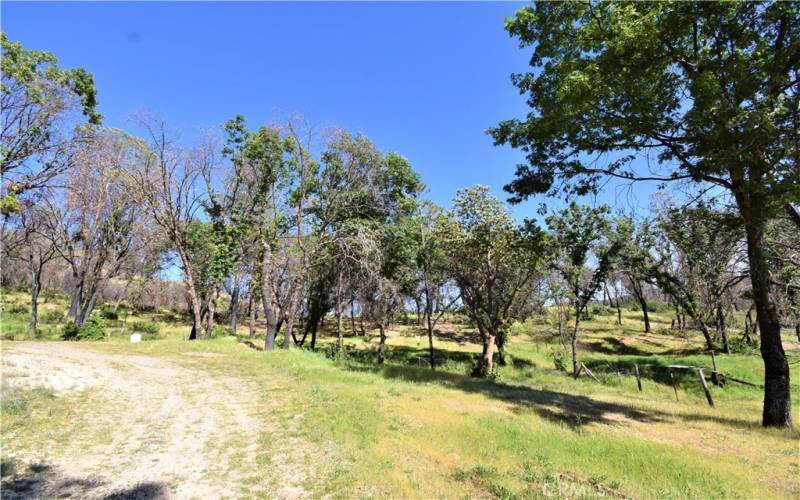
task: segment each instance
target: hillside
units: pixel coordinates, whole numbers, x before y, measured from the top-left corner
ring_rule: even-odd
[[[187,326],[168,313],[136,313],[126,321],[158,322],[160,332],[135,345],[112,326],[108,340],[95,342],[3,341],[2,469],[4,497],[69,494],[80,497],[203,497],[215,493],[230,497],[405,497],[586,498],[610,496],[632,498],[786,498],[800,496],[798,433],[761,428],[762,389],[729,382],[723,387],[710,386],[715,407],[708,406],[695,372],[674,370],[677,391],[673,389],[666,364],[711,366],[698,335],[691,331],[686,339],[660,334],[670,327],[668,315],[653,313],[654,334],[641,334],[640,313],[625,310],[621,328],[612,312],[598,307],[583,327],[580,348],[582,359],[599,381],[583,375],[578,381],[555,369],[552,352],[560,350],[551,317],[538,317],[514,328],[507,347],[512,363],[501,368],[495,380],[479,380],[466,375],[480,346],[468,325],[458,317],[448,318],[435,341],[438,369],[425,367],[427,337],[413,322],[391,326],[386,365],[375,364],[375,337],[346,336],[347,356],[329,359],[334,338],[326,335],[317,350],[260,351],[263,339],[248,339],[244,326],[236,335],[191,342],[181,340]],[[761,359],[755,353],[716,356],[719,371],[745,381],[759,382],[763,379]],[[23,322],[25,294],[4,295],[3,336],[12,338],[18,315]],[[800,347],[787,329],[783,338],[791,360],[794,399],[799,397],[797,370]],[[52,299],[43,309],[64,310],[64,300]],[[637,388],[634,366],[642,375],[642,393]],[[52,324],[53,337],[61,326]]]

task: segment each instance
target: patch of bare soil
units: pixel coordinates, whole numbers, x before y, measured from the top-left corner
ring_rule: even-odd
[[[26,387],[49,386],[59,395],[90,388],[101,390],[105,401],[102,408],[86,408],[84,417],[90,426],[92,418],[114,419],[111,434],[97,443],[72,443],[43,457],[30,450],[14,449],[13,441],[4,443],[5,452],[11,450],[16,459],[33,465],[25,476],[3,477],[2,498],[48,498],[68,496],[82,498],[215,498],[240,496],[249,492],[239,488],[244,483],[276,498],[302,498],[308,496],[300,485],[305,478],[304,442],[277,434],[270,436],[271,461],[259,467],[256,462],[261,428],[280,429],[278,422],[263,421],[270,409],[257,408],[256,388],[242,380],[217,376],[156,357],[99,353],[68,343],[6,343],[2,358],[3,383]],[[280,477],[281,490],[272,486],[274,477]]]

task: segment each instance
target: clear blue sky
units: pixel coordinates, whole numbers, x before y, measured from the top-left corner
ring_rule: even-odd
[[[338,126],[367,135],[384,151],[394,150],[410,159],[430,189],[429,198],[448,207],[456,189],[478,183],[490,185],[498,196],[505,197],[501,187],[513,178],[514,168],[523,156],[510,148],[493,146],[485,130],[505,118],[525,115],[524,99],[510,83],[509,74],[526,70],[530,50],[521,50],[503,29],[505,19],[525,4],[515,3],[27,3],[2,2],[2,28],[12,40],[20,41],[28,48],[52,51],[64,67],[82,66],[94,74],[105,125],[131,129],[127,118],[140,107],[157,111],[188,137],[200,128],[218,126],[236,114],[244,114],[252,126],[298,111],[317,126]],[[626,192],[618,198],[612,186],[599,200],[631,206]],[[537,199],[514,208],[517,217],[534,215]],[[638,203],[646,206],[648,190],[637,188]]]

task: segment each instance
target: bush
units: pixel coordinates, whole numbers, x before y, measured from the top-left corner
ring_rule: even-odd
[[[112,308],[108,307],[103,307],[100,312],[101,317],[106,320],[118,320],[119,318],[118,312]]]
[[[66,315],[63,311],[56,309],[46,310],[42,313],[40,317],[40,321],[45,324],[59,324],[63,323],[66,319]]]
[[[144,321],[140,322],[136,322],[132,324],[132,328],[134,332],[154,335],[160,333],[160,326],[158,323],[151,321]]]
[[[23,315],[30,314],[30,310],[28,306],[24,304],[15,304],[10,306],[7,312],[10,315]]]
[[[132,324],[132,329],[134,333],[138,333],[142,334],[143,339],[148,340],[152,340],[157,339],[160,331],[160,326],[158,323],[151,321],[142,321],[140,322],[136,322]]]
[[[652,301],[648,301],[647,306],[648,312],[662,313],[667,312],[673,311],[674,309],[669,303],[662,301],[654,300],[650,300]]]
[[[64,325],[62,332],[62,338],[65,340],[73,340],[78,341],[85,340],[89,341],[104,340],[105,336],[104,325],[101,319],[91,318],[81,327],[76,326],[74,322],[70,322]]]
[[[600,304],[596,304],[590,307],[590,314],[593,316],[599,316],[616,315],[616,309],[612,307]]]
[[[741,338],[736,338],[729,340],[728,344],[731,354],[743,354],[747,355],[756,354],[759,349],[759,345],[757,340],[753,339],[752,343],[748,343],[745,339]]]
[[[231,328],[219,324],[215,324],[212,329],[210,337],[215,338],[229,336],[233,335]]]
[[[556,370],[564,372],[568,372],[568,367],[570,362],[568,353],[564,349],[553,348],[550,352]]]

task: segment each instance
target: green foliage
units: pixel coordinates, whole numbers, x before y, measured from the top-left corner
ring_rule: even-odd
[[[9,94],[14,91],[13,84],[23,85],[26,96],[29,100],[43,104],[50,97],[48,93],[54,90],[51,86],[55,85],[61,91],[67,91],[80,99],[83,112],[92,124],[99,124],[101,117],[96,111],[96,90],[93,83],[92,75],[81,68],[70,70],[63,70],[57,66],[57,60],[51,53],[33,50],[27,50],[18,42],[9,41],[5,33],[0,33],[0,43],[2,47],[2,66],[3,80],[1,88],[3,94]]]
[[[0,213],[4,216],[8,216],[12,214],[17,213],[21,210],[21,206],[18,198],[13,190],[9,190],[8,194],[4,196],[0,196]]]
[[[138,321],[131,324],[132,332],[144,334],[143,336],[146,338],[154,338],[158,335],[160,331],[160,326],[158,322],[152,321]]]
[[[546,222],[550,232],[550,244],[556,257],[551,264],[564,280],[576,306],[576,311],[583,314],[585,307],[602,285],[613,268],[620,250],[620,241],[608,237],[611,225],[608,216],[610,209],[605,205],[595,208],[579,205],[573,202],[567,208],[547,217]]]
[[[7,314],[12,315],[26,315],[30,314],[30,307],[25,304],[13,304],[7,309]]]
[[[507,188],[520,200],[534,193],[572,192],[580,195],[599,190],[606,175],[630,180],[642,177],[632,159],[648,151],[664,168],[663,175],[645,175],[652,180],[688,179],[732,187],[726,180],[744,165],[731,159],[742,157],[743,151],[762,151],[758,167],[741,187],[765,190],[763,200],[777,210],[784,199],[800,199],[798,172],[790,159],[797,157],[796,126],[796,52],[792,49],[800,36],[798,5],[793,2],[711,2],[698,4],[686,2],[537,2],[534,6],[522,8],[505,25],[509,33],[532,50],[531,71],[512,77],[532,108],[525,120],[506,120],[490,131],[496,142],[520,148],[526,152],[528,163],[517,168],[517,177]],[[607,155],[598,163],[598,155]]]
[[[603,316],[616,315],[616,309],[613,307],[600,304],[592,304],[588,311],[590,316]]]
[[[230,328],[226,326],[218,324],[214,324],[211,334],[211,338],[218,338],[222,337],[233,336],[234,334]]]
[[[66,314],[62,310],[58,309],[49,309],[41,313],[40,317],[40,321],[45,324],[59,324],[63,323],[66,319]]]
[[[569,358],[569,354],[563,349],[559,347],[554,347],[550,349],[550,356],[553,362],[554,366],[556,370],[562,372],[566,372],[569,370],[569,366],[571,362]]]
[[[91,318],[79,328],[74,322],[70,322],[64,325],[62,331],[62,337],[64,340],[79,341],[97,341],[105,339],[105,325],[102,320],[91,316]]]
[[[747,342],[744,338],[734,338],[730,339],[728,343],[731,354],[755,355],[759,354],[759,346],[758,342],[755,338],[751,342]]]
[[[103,319],[108,320],[118,320],[119,316],[118,312],[112,307],[105,306],[100,310],[100,315]]]

